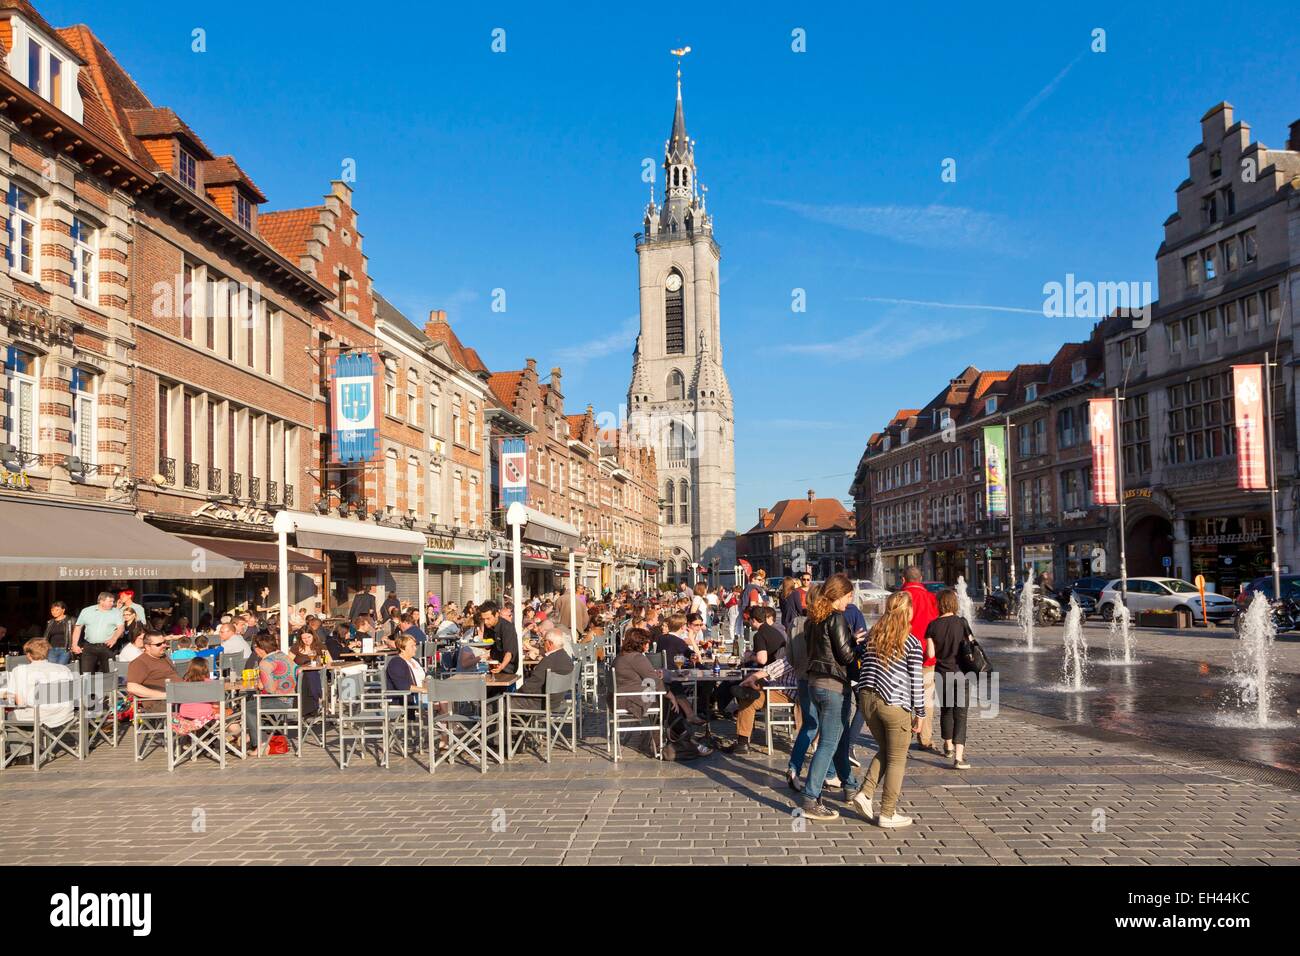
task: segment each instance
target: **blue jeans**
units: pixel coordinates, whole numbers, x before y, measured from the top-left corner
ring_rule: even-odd
[[[807,752],[818,732],[818,712],[811,698],[807,681],[800,678],[797,683],[797,701],[801,711],[801,727],[792,747],[788,768],[797,776],[802,775],[803,767]]]
[[[847,753],[850,757],[853,756],[853,750],[854,742],[860,737],[865,725],[865,718],[861,708],[855,705],[853,708],[854,713],[849,728]],[[854,694],[849,693],[850,703],[854,702]]]
[[[844,787],[850,792],[857,790],[857,783],[852,777],[851,766],[848,761],[849,737],[847,733],[851,714],[852,700],[847,690],[838,692],[819,687],[809,687],[810,700],[816,708],[820,719],[820,740],[812,761],[803,792],[804,796],[814,800],[819,799],[832,761]]]
[[[47,659],[50,663],[64,664],[68,663],[71,655],[67,648],[57,647],[51,647],[48,652]]]

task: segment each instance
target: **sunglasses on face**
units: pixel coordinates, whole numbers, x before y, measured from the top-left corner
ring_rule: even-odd
[[[162,647],[166,645],[166,642],[151,642],[145,646],[152,647]]]

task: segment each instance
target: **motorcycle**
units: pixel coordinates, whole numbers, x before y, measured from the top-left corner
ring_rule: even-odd
[[[997,591],[989,591],[977,612],[977,619],[984,621],[997,621],[1006,620],[1012,616],[1011,607],[1011,600],[1005,592]]]
[[[979,619],[985,621],[996,621],[1013,620],[1018,617],[1018,601],[1016,597],[1005,592],[995,591],[989,593],[976,614]],[[1040,626],[1049,626],[1061,623],[1064,617],[1062,605],[1056,596],[1044,593],[1036,588],[1034,596],[1034,623]]]
[[[1269,601],[1273,621],[1278,634],[1293,630],[1300,630],[1300,598],[1292,597]],[[1239,634],[1246,612],[1239,607],[1235,612],[1233,618],[1234,631]]]

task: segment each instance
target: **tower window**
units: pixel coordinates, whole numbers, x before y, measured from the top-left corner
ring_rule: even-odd
[[[679,276],[673,272],[678,281],[670,282],[665,294],[665,308],[666,324],[665,333],[667,354],[685,354],[684,313],[683,290]]]
[[[685,394],[685,383],[683,374],[679,370],[675,369],[669,373],[667,384],[667,400],[680,400],[684,398]]]

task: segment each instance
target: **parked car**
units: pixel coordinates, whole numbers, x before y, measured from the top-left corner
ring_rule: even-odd
[[[860,604],[871,602],[883,602],[887,600],[891,592],[868,579],[858,579],[853,581],[855,592],[855,603]]]
[[[1191,616],[1194,624],[1202,619],[1200,593],[1195,585],[1184,580],[1160,577],[1127,578],[1128,610],[1135,615],[1140,611],[1185,609]],[[1222,621],[1232,618],[1235,610],[1233,600],[1208,591],[1205,596],[1205,615],[1209,620]],[[1116,602],[1120,599],[1120,581],[1115,580],[1108,583],[1102,592],[1099,607],[1102,619],[1109,621],[1113,616]]]
[[[1077,595],[1087,595],[1095,604],[1100,598],[1101,593],[1112,579],[1104,577],[1087,577],[1081,578],[1066,586],[1065,593],[1073,592]]]
[[[1240,590],[1235,599],[1238,606],[1244,610],[1249,605],[1256,591],[1262,591],[1267,599],[1271,601],[1275,599],[1272,574],[1256,578],[1246,583]],[[1282,595],[1283,599],[1300,598],[1300,574],[1285,574],[1281,576]]]

